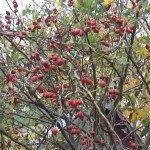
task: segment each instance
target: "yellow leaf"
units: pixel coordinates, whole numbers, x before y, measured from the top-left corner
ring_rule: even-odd
[[[59,7],[61,4],[62,3],[58,0],[54,0],[54,1]]]
[[[131,118],[131,122],[134,123],[138,120],[137,115],[136,113],[133,113]]]
[[[136,112],[138,120],[139,119],[144,119],[142,118],[146,115],[144,115],[144,111],[140,109],[137,109]]]
[[[113,0],[104,0],[104,4],[105,6],[109,5],[115,1]]]
[[[135,50],[135,51],[138,56],[145,57],[148,55],[148,51],[143,47],[139,47],[139,48]]]
[[[124,116],[129,117],[132,112],[128,110],[124,110],[123,112]]]

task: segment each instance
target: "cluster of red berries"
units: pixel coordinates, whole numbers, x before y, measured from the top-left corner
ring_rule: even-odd
[[[83,76],[82,76],[80,80],[83,85],[92,85],[93,84],[93,80],[89,77],[85,75]]]
[[[87,23],[88,25],[92,30],[94,33],[99,33],[100,27],[96,20],[97,19],[90,19],[90,21],[89,19]]]
[[[68,0],[68,6],[70,7],[74,5],[74,0]]]
[[[119,90],[117,89],[109,89],[108,92],[111,99],[115,100],[119,94]]]
[[[18,12],[18,8],[17,10],[18,6],[17,1],[15,0],[11,3],[13,3],[14,11],[16,14]]]
[[[101,75],[103,76],[100,76],[99,85],[102,89],[103,88],[107,86],[109,81],[109,77],[105,75]]]
[[[83,120],[84,118],[84,113],[82,111],[78,111],[75,115],[75,117],[80,119]]]
[[[12,18],[9,11],[6,11],[6,14],[5,19],[7,20],[7,24],[11,24],[11,20]]]
[[[90,147],[91,145],[92,139],[87,135],[83,135],[81,138],[81,143],[83,146]]]
[[[83,104],[83,101],[79,99],[70,99],[69,98],[68,103],[72,108],[76,108],[78,106]]]
[[[71,35],[74,36],[83,36],[84,35],[84,31],[82,29],[76,28],[74,30],[73,28],[70,32]]]
[[[45,19],[45,23],[48,27],[52,24],[50,23],[56,23],[57,21],[57,19],[55,17],[51,16],[47,16],[47,18]]]
[[[11,82],[12,83],[13,83],[17,80],[16,73],[17,72],[11,72],[7,74],[6,79],[7,83]]]
[[[133,149],[131,150],[136,150],[138,146],[136,143],[130,141],[129,144],[129,146]]]
[[[68,126],[67,129],[69,130],[72,135],[79,135],[81,131],[79,128],[72,124]]]

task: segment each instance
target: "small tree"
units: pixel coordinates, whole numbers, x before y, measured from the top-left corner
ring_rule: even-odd
[[[34,0],[34,6],[27,7],[23,10],[21,16],[18,12],[18,4],[16,0],[10,3],[6,0],[11,9],[1,16],[0,31],[0,88],[0,142],[1,149],[24,149],[31,150],[35,149],[60,150],[125,150],[129,149],[134,150],[139,149],[148,150],[150,142],[150,86],[150,65],[149,61],[150,55],[150,28],[148,15],[150,5],[147,0],[85,0],[51,1],[45,0],[40,7]]]

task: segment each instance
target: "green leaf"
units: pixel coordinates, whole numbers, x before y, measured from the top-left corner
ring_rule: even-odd
[[[149,43],[150,39],[150,37],[148,36],[142,36],[138,38],[137,37],[137,41],[143,44],[145,44]]]
[[[29,118],[22,117],[15,115],[14,118],[19,122],[25,125],[28,125],[29,123]]]
[[[126,57],[121,57],[117,59],[117,63],[124,65],[125,65],[129,62],[127,62]]]

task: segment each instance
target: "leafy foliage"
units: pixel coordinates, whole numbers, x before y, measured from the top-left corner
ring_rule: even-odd
[[[64,150],[97,149],[113,149],[118,150],[129,149],[133,150],[138,149],[149,149],[150,129],[150,75],[149,71],[150,47],[148,10],[150,3],[146,0],[136,0],[132,1],[116,0],[75,0],[55,0],[50,2],[45,0],[40,7],[35,1],[34,7],[30,6],[25,8],[20,16],[18,12],[18,5],[16,0],[14,0],[12,9],[6,11],[5,15],[1,16],[0,25],[0,130],[0,149],[47,149],[54,150],[59,149]]]

